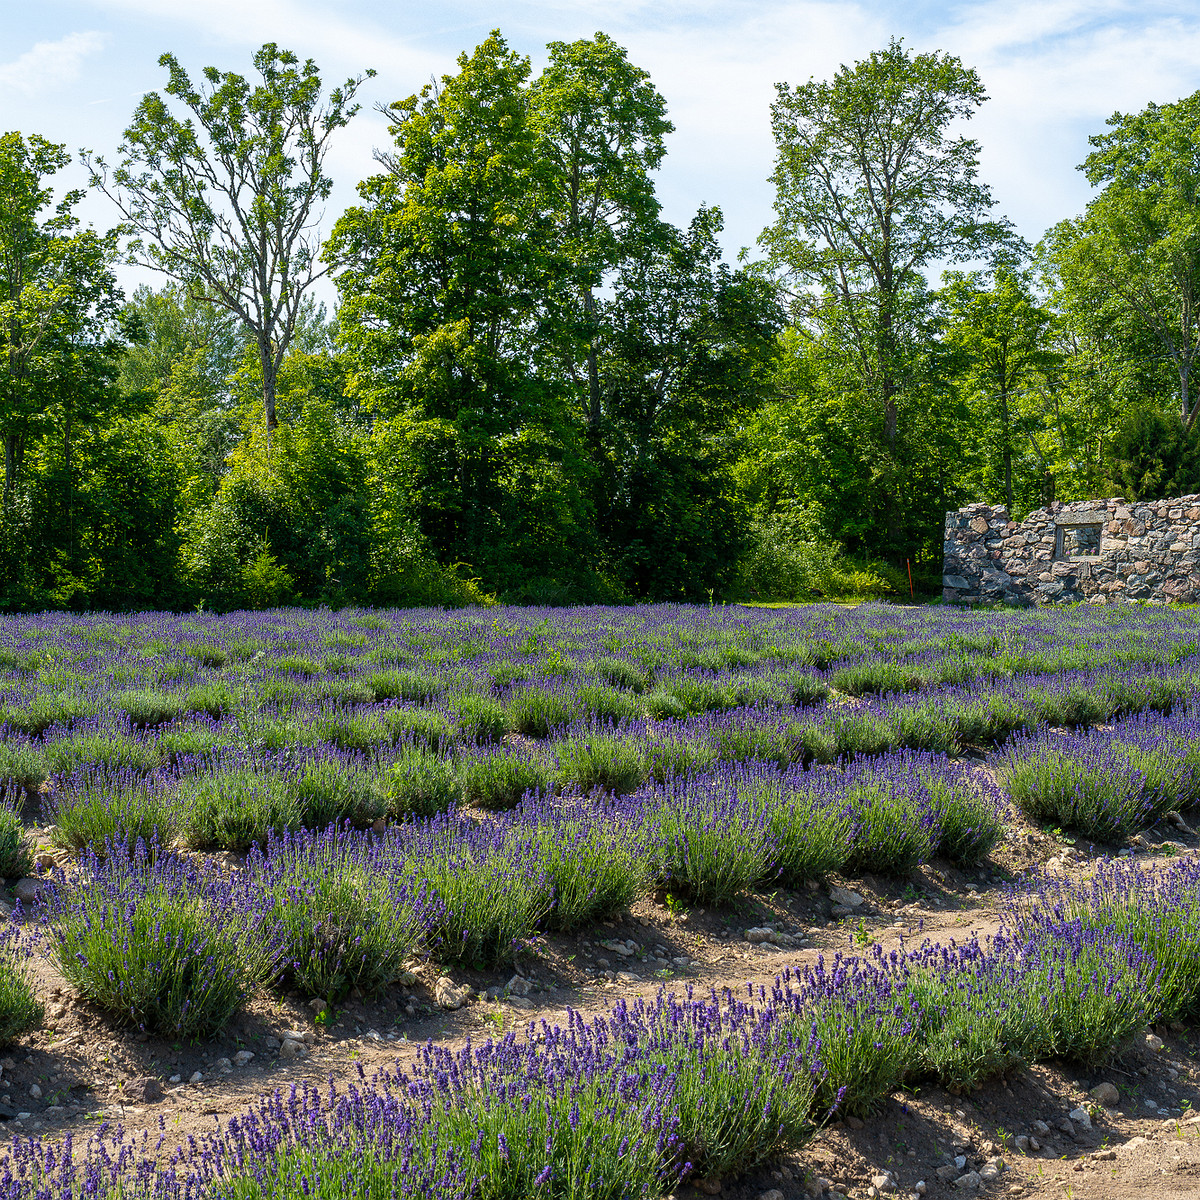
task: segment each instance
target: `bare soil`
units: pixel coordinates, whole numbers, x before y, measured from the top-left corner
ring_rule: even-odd
[[[253,997],[217,1041],[184,1045],[122,1028],[71,992],[51,962],[36,958],[34,966],[47,1011],[46,1026],[0,1056],[0,1143],[15,1136],[86,1136],[112,1121],[132,1133],[165,1134],[166,1146],[214,1131],[262,1096],[301,1080],[345,1086],[365,1073],[401,1064],[427,1039],[455,1047],[530,1022],[561,1022],[568,1008],[587,1014],[609,1008],[618,997],[652,996],[660,986],[682,991],[770,986],[784,965],[803,965],[822,953],[861,953],[866,946],[990,936],[999,927],[1002,884],[1035,865],[1082,876],[1105,849],[1067,841],[1018,823],[982,870],[965,873],[935,863],[902,880],[868,877],[750,898],[731,909],[681,911],[664,896],[645,898],[618,919],[574,937],[548,937],[520,964],[492,972],[451,971],[455,983],[470,982],[475,994],[508,985],[516,970],[530,985],[528,995],[473,1000],[457,1011],[443,1011],[433,998],[440,967],[422,964],[412,987],[395,986],[381,997],[350,999],[321,1023],[310,1005],[265,994]],[[907,1197],[921,1181],[930,1199],[964,1194],[936,1171],[960,1156],[975,1168],[999,1154],[1006,1168],[980,1195],[1058,1196],[1080,1200],[1200,1197],[1200,1114],[1200,1026],[1156,1029],[1164,1044],[1156,1053],[1141,1038],[1108,1067],[1085,1076],[1063,1063],[1023,1069],[963,1096],[935,1088],[896,1092],[868,1121],[833,1122],[801,1152],[766,1165],[750,1175],[682,1187],[678,1200],[718,1194],[732,1200],[756,1200],[773,1189],[786,1200],[836,1191],[855,1199],[871,1195],[872,1178],[885,1170],[894,1174],[897,1196]],[[1150,862],[1166,853],[1200,853],[1195,839],[1166,824],[1145,834],[1137,861]],[[802,949],[747,944],[743,931],[765,924],[806,937]],[[312,1044],[306,1058],[280,1061],[278,1036],[288,1029],[304,1029]],[[848,917],[834,917],[830,886],[852,887],[866,901]],[[1117,1085],[1121,1103],[1110,1111],[1090,1103],[1086,1092],[1102,1080]],[[1065,1133],[1057,1126],[1071,1110],[1091,1105],[1091,1128]],[[161,1082],[166,1096],[149,1104],[140,1098],[146,1077]],[[627,957],[599,944],[631,941],[639,948]],[[242,1049],[254,1053],[247,1066],[225,1066]],[[1039,1151],[1019,1149],[1016,1140],[1034,1134]],[[1037,1137],[1037,1120],[1052,1128]]]

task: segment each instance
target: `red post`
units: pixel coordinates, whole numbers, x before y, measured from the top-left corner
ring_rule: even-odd
[[[910,597],[915,600],[915,593],[913,585],[911,566],[911,560],[906,558],[906,562],[908,570],[908,575],[910,586]]]

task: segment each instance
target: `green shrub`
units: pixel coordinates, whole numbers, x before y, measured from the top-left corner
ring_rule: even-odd
[[[643,702],[648,715],[654,719],[659,720],[681,719],[688,715],[688,707],[680,698],[666,691],[658,690],[646,695]]]
[[[349,707],[371,703],[374,698],[372,691],[359,679],[335,679],[317,681],[306,688],[313,703],[322,704],[331,704],[343,707]]]
[[[629,694],[618,689],[601,685],[585,685],[579,686],[576,690],[575,698],[581,717],[589,717],[598,722],[614,722],[641,717],[643,710],[642,705]]]
[[[193,713],[204,713],[216,720],[233,711],[236,705],[235,697],[227,685],[221,683],[198,686],[189,691],[185,701],[186,711]]]
[[[355,988],[366,994],[376,993],[397,979],[423,942],[423,896],[386,879],[383,875],[340,854],[337,841],[325,837],[273,851],[271,863],[264,871],[255,903],[265,914],[271,953],[277,956],[270,980],[277,987],[333,1002]]]
[[[187,777],[180,781],[178,792],[178,809],[183,837],[193,848],[244,851],[256,843],[263,845],[271,835],[300,828],[302,816],[299,802],[284,778],[245,769],[226,769],[213,774]]]
[[[686,714],[697,714],[709,711],[721,711],[735,706],[731,688],[726,684],[715,679],[685,676],[662,682],[660,690],[677,699],[682,704]]]
[[[131,849],[139,839],[147,843],[170,844],[177,832],[179,823],[172,794],[161,786],[142,784],[117,783],[106,773],[88,775],[80,782],[58,789],[52,794],[46,807],[54,822],[53,840],[56,845],[71,849],[89,848],[101,856],[105,851],[105,844],[127,844]]]
[[[348,821],[359,827],[370,825],[388,813],[389,805],[387,785],[379,777],[365,770],[353,768],[337,761],[320,761],[306,765],[290,782],[290,790],[299,808],[300,822],[307,829],[323,829],[333,823]]]
[[[312,720],[309,728],[310,734],[317,740],[331,743],[341,749],[363,753],[392,744],[394,736],[377,714],[357,715],[325,713]]]
[[[119,1023],[176,1038],[210,1038],[223,1027],[244,998],[254,976],[239,923],[221,919],[191,887],[178,880],[178,868],[163,876],[144,866],[138,871],[142,878],[104,887],[89,879],[63,889],[54,902],[59,915],[50,929],[53,957],[69,983]]]
[[[375,673],[366,678],[365,683],[376,701],[397,700],[424,703],[442,694],[446,686],[440,679],[422,672],[395,670]]]
[[[36,748],[8,742],[0,741],[0,782],[12,782],[30,791],[35,790],[47,779],[48,767],[44,754]]]
[[[1030,753],[1018,740],[1006,754],[999,770],[1000,776],[1013,802],[1032,820],[1053,828],[1074,829],[1100,842],[1118,843],[1144,824],[1154,809],[1153,798],[1146,793],[1142,776],[1132,770],[1097,770],[1096,765],[1052,748],[1040,747]]]
[[[44,1019],[44,1009],[37,997],[32,974],[28,964],[28,950],[17,945],[14,934],[6,931],[0,949],[0,1046],[7,1046],[23,1034],[40,1027]]]
[[[30,842],[19,815],[9,803],[0,803],[0,878],[17,879],[27,876],[32,873],[33,863],[30,851]]]
[[[815,523],[804,516],[790,513],[778,513],[754,522],[751,527],[749,547],[742,561],[738,589],[740,594],[765,599],[789,600],[882,598],[908,592],[907,581],[899,587],[895,573],[881,563],[859,564],[845,557],[836,543],[823,537]]]
[[[381,714],[379,720],[388,734],[390,741],[422,745],[431,750],[437,751],[447,748],[453,739],[453,730],[451,719],[439,711],[427,709],[390,709]]]
[[[43,733],[53,725],[68,725],[92,713],[94,709],[92,704],[78,697],[64,693],[56,696],[39,696],[23,707],[6,706],[0,708],[0,725],[6,724],[18,732],[35,736]]]
[[[191,643],[183,646],[184,653],[198,661],[202,666],[212,669],[219,669],[225,666],[229,656],[223,648],[210,644]],[[249,657],[249,654],[244,654],[240,657]]]
[[[507,707],[507,716],[510,727],[521,734],[536,738],[547,738],[553,730],[571,723],[579,714],[579,706],[574,695],[545,689],[537,686],[527,686],[511,693]]]
[[[1003,976],[993,979],[994,963],[980,957],[976,971],[940,971],[921,966],[913,970],[906,980],[906,991],[922,1013],[920,1066],[943,1085],[953,1089],[972,1089],[991,1078],[1017,1066],[1021,1060],[1012,1045],[1009,1010],[1011,990]]]
[[[639,748],[621,735],[594,731],[578,733],[554,746],[559,761],[558,776],[563,785],[587,793],[597,789],[612,793],[626,794],[635,790],[646,779],[646,766]]]
[[[766,785],[758,795],[743,789],[743,795],[747,802],[761,804],[766,812],[767,824],[776,845],[775,868],[779,881],[789,888],[799,888],[802,884],[840,870],[844,865],[848,856],[853,824],[849,809],[845,805],[819,804],[804,793],[794,793],[775,785]]]
[[[188,758],[196,759],[209,754],[216,749],[234,744],[238,738],[237,730],[228,726],[212,727],[190,724],[164,731],[158,739],[158,750],[163,762],[168,765],[178,767]]]
[[[772,873],[774,853],[769,830],[760,814],[726,808],[707,810],[699,803],[689,803],[680,796],[667,796],[648,820],[660,878],[665,886],[702,904],[726,904]]]
[[[160,749],[153,743],[143,742],[123,734],[107,733],[75,734],[46,744],[45,755],[53,773],[64,774],[89,768],[103,768],[109,771],[125,769],[147,775],[159,765]]]
[[[973,866],[983,861],[1004,835],[1004,821],[995,801],[981,794],[966,780],[951,781],[937,776],[931,776],[925,780],[930,792],[930,802],[936,814],[939,831],[935,853],[960,866]]]
[[[646,775],[659,783],[708,770],[717,761],[717,748],[709,742],[684,735],[674,734],[651,740],[643,745],[642,756]]]
[[[453,764],[447,759],[429,751],[416,747],[404,747],[390,768],[387,779],[388,812],[397,817],[427,817],[448,810],[457,799],[458,791]]]
[[[550,910],[552,895],[547,877],[532,874],[522,866],[517,868],[510,856],[499,850],[480,857],[426,855],[414,867],[444,905],[430,923],[431,954],[441,962],[473,965],[482,968],[515,958]]]
[[[456,770],[459,792],[463,804],[487,810],[503,810],[515,808],[527,793],[549,791],[553,778],[553,772],[540,757],[522,751],[502,749],[460,762]]]
[[[637,693],[643,692],[648,685],[649,678],[647,673],[628,661],[610,657],[602,657],[595,660],[593,669],[598,678],[613,687],[624,688]]]
[[[308,657],[289,655],[276,658],[271,665],[279,672],[306,677],[314,677],[321,674],[321,667],[319,663]]]
[[[863,783],[850,788],[845,799],[853,814],[854,836],[846,859],[846,870],[853,874],[876,873],[903,877],[931,857],[933,849],[931,831],[906,799],[896,795],[884,784]]]
[[[506,728],[506,716],[502,705],[494,698],[473,694],[465,694],[454,699],[451,703],[451,710],[457,721],[457,727],[461,738],[480,744],[498,742],[502,739]]]
[[[635,832],[617,823],[568,820],[539,826],[535,835],[541,848],[539,859],[547,871],[553,890],[553,906],[547,919],[548,928],[569,931],[606,918],[629,907],[644,891],[648,881],[646,855]]]
[[[113,699],[114,707],[124,712],[134,726],[140,729],[155,727],[174,719],[181,712],[182,705],[178,697],[161,692],[148,690],[118,692]]]

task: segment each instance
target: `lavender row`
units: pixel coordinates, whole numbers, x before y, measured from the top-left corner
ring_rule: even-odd
[[[51,615],[0,619],[0,707],[27,724],[29,705],[69,702],[85,707],[118,697],[136,708],[146,700],[138,692],[155,691],[160,706],[187,708],[193,692],[221,682],[250,689],[272,704],[327,699],[348,703],[369,702],[394,689],[492,693],[523,681],[537,684],[572,677],[654,693],[682,672],[743,673],[749,681],[783,667],[831,668],[838,688],[853,694],[904,690],[1026,673],[1054,673],[1098,663],[1172,665],[1197,652],[1196,621],[1190,613],[1158,612],[1015,614],[900,613],[878,606],[848,612],[819,606],[782,613],[655,607],[614,610],[493,610],[480,614],[276,612],[184,617],[150,613],[128,618]]]
[[[1169,715],[1136,714],[1100,728],[1070,734],[1048,729],[1017,735],[1003,747],[997,768],[1013,801],[1031,818],[1046,824],[1079,831],[1099,840],[1114,843],[1163,814],[1200,804],[1200,712],[1193,703]]]
[[[560,693],[522,688],[524,728],[552,736],[538,745],[494,745],[506,728],[506,712],[497,702],[482,700],[451,711],[390,705],[358,714],[335,708],[301,716],[254,712],[217,717],[202,715],[178,728],[136,731],[116,719],[86,718],[70,728],[53,727],[40,738],[10,738],[0,745],[0,780],[9,779],[36,794],[52,768],[57,771],[50,806],[59,810],[77,788],[70,780],[90,772],[143,774],[147,791],[164,791],[159,807],[168,807],[168,793],[190,775],[255,776],[254,787],[273,796],[267,807],[281,827],[318,827],[343,817],[367,825],[380,818],[427,814],[457,801],[489,808],[511,806],[525,791],[554,789],[632,791],[646,781],[707,769],[718,761],[824,762],[906,748],[957,754],[966,744],[986,744],[1048,724],[1085,726],[1136,710],[1168,711],[1196,693],[1197,677],[1188,668],[1152,671],[1080,672],[1013,678],[983,693],[971,688],[945,688],[926,694],[811,707],[757,706],[660,721],[632,718],[553,724]],[[299,806],[274,795],[291,785],[270,776],[300,770],[308,774]],[[266,835],[267,827],[247,828],[244,844]],[[217,788],[187,783],[184,792]],[[618,707],[604,711],[608,718],[621,716]],[[219,838],[212,845],[241,848]]]
[[[656,886],[710,905],[725,903],[754,887],[796,886],[832,871],[902,875],[935,855],[970,864],[985,856],[1003,831],[1004,803],[986,776],[937,756],[908,753],[836,769],[782,770],[764,763],[729,767],[642,790],[630,797],[528,797],[514,810],[480,819],[457,811],[391,828],[381,835],[332,825],[322,833],[273,834],[232,873],[196,857],[179,858],[157,839],[110,839],[46,886],[41,921],[57,964],[78,990],[123,1022],[178,1036],[205,1036],[219,1029],[250,990],[262,984],[332,1001],[352,988],[376,992],[400,976],[406,959],[427,953],[442,961],[486,965],[518,956],[540,930],[570,929],[610,916]]]
[[[1187,862],[1146,876],[1111,866],[1085,887],[1046,882],[1013,898],[1013,926],[993,940],[821,961],[802,971],[785,971],[770,990],[658,996],[615,1008],[589,1021],[572,1012],[563,1026],[544,1023],[455,1053],[430,1044],[410,1067],[381,1073],[343,1092],[299,1086],[261,1101],[218,1133],[168,1156],[120,1138],[80,1156],[72,1147],[21,1139],[10,1148],[0,1183],[4,1200],[67,1200],[115,1191],[154,1200],[241,1197],[429,1196],[457,1200],[472,1196],[620,1197],[661,1195],[688,1178],[734,1175],[785,1149],[800,1149],[829,1114],[866,1114],[895,1089],[929,1080],[967,1088],[1016,1063],[1066,1058],[1093,1064],[1111,1055],[1148,1022],[1194,1012],[1200,987],[1200,913],[1197,866]],[[1166,896],[1174,920],[1154,925],[1157,896]],[[1161,932],[1150,944],[1140,941],[1147,923]]]

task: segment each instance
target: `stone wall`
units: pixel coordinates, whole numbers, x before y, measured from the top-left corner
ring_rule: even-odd
[[[1022,523],[1011,522],[1005,507],[975,504],[947,515],[945,524],[943,594],[947,603],[984,603],[1049,604],[1086,600],[1096,604],[1124,601],[1200,601],[1200,494],[1170,500],[1134,503],[1118,499],[1053,504],[1030,514]]]

